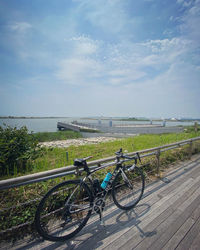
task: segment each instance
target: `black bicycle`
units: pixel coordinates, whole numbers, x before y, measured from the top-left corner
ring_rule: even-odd
[[[107,195],[111,193],[113,200],[117,207],[124,210],[129,210],[135,207],[143,195],[145,182],[143,173],[141,168],[137,167],[137,160],[141,161],[138,153],[134,156],[131,157],[124,154],[123,153],[121,148],[116,154],[115,170],[111,173],[109,172],[101,184],[97,178],[93,178],[92,175],[99,170],[105,168],[105,165],[99,166],[93,170],[90,170],[86,162],[90,157],[74,160],[74,166],[76,166],[76,171],[78,175],[81,169],[86,172],[86,176],[77,180],[69,180],[61,183],[50,189],[40,202],[37,209],[35,217],[35,223],[38,233],[44,238],[51,241],[64,241],[72,238],[85,226],[89,218],[93,212],[99,214],[101,222],[102,220],[102,212],[104,208]],[[134,164],[128,165],[125,163],[128,160],[133,160]]]

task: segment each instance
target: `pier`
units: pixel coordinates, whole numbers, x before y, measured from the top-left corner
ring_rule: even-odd
[[[70,124],[62,122],[58,122],[57,124],[57,128],[60,130],[70,130],[78,132],[80,132],[80,127],[77,125]]]
[[[80,124],[72,123],[58,122],[57,124],[57,128],[60,130],[71,130],[77,132],[97,132],[99,131],[95,128],[92,128],[88,126],[85,126]]]

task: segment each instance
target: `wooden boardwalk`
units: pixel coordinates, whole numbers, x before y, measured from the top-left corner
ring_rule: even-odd
[[[9,246],[10,249],[43,249],[47,250],[54,249],[77,249],[81,250],[102,249],[121,249],[125,250],[136,249],[150,249],[154,250],[161,249],[200,249],[200,154],[192,157],[192,161],[183,162],[178,164],[165,175],[168,181],[159,180],[146,185],[144,196],[136,208],[130,211],[126,212],[119,209],[111,203],[104,213],[105,226],[100,225],[97,217],[93,216],[89,221],[86,227],[72,241],[61,243],[56,243],[45,241],[38,239],[26,240],[19,242],[12,246]]]

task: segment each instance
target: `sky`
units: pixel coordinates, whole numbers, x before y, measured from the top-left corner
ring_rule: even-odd
[[[200,0],[55,0],[0,0],[0,115],[29,116],[122,116],[136,117],[191,117],[200,118]]]

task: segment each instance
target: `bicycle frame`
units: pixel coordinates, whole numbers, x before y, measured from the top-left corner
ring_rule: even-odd
[[[78,205],[74,205],[74,207],[78,208],[82,211],[86,210],[88,209],[93,211],[94,212],[99,213],[100,217],[100,221],[102,221],[102,205],[104,208],[105,204],[105,200],[107,195],[109,191],[112,187],[112,184],[115,178],[119,171],[121,171],[123,180],[128,183],[129,187],[132,188],[132,185],[127,178],[124,172],[124,168],[125,166],[123,163],[128,160],[124,160],[126,159],[120,160],[121,156],[122,155],[118,155],[116,158],[116,162],[114,163],[115,167],[114,171],[112,172],[112,176],[107,185],[106,188],[101,190],[101,192],[97,193],[95,191],[93,185],[94,181],[92,177],[92,175],[96,172],[105,168],[106,167],[105,165],[97,167],[97,168],[91,171],[90,170],[85,159],[79,166],[75,166],[77,167],[76,171],[76,175],[80,175],[79,167],[83,168],[83,170],[88,174],[80,180],[82,184],[83,183],[87,185],[87,179],[89,182],[89,188],[91,191],[92,196],[93,200],[93,204],[92,208],[87,207]],[[65,207],[69,206],[68,205],[68,202],[72,196],[73,196],[76,191],[76,189],[75,189],[70,196],[66,202]],[[136,157],[131,160],[135,160],[135,164],[134,164],[130,167],[134,168],[137,162],[137,161]]]
[[[105,202],[106,197],[109,191],[112,187],[112,184],[118,172],[121,171],[122,173],[123,178],[127,179],[123,169],[124,169],[124,165],[122,164],[126,161],[124,160],[120,161],[117,161],[115,164],[116,166],[113,172],[112,171],[112,176],[107,185],[105,189],[100,192],[100,193],[96,194],[93,185],[94,181],[92,177],[92,175],[96,172],[105,168],[105,166],[104,165],[97,168],[91,171],[89,169],[87,165],[83,166],[85,172],[86,170],[87,174],[83,179],[82,177],[81,182],[86,184],[87,186],[87,180],[89,180],[90,189],[92,193],[93,199],[93,207],[91,208],[94,212],[95,208],[95,206],[98,206],[99,210],[100,209],[103,202]],[[97,204],[96,203],[100,200],[102,201],[99,205]],[[95,202],[95,199],[97,198],[97,202]],[[134,167],[135,165],[136,164],[131,165]],[[100,194],[101,194],[101,197],[98,197]],[[87,208],[83,208],[84,211]],[[79,170],[76,171],[79,173]]]
[[[117,163],[115,168],[113,172],[112,171],[112,176],[109,182],[108,183],[108,184],[104,191],[107,193],[112,186],[112,183],[115,177],[120,170],[123,171],[123,167],[122,162],[118,162],[120,163]],[[105,166],[102,166],[98,167],[90,172],[90,169],[87,173],[87,177],[86,175],[82,180],[84,182],[86,182],[87,178],[88,179],[91,185],[92,191],[93,189],[93,180],[92,175],[96,172],[105,168]]]

